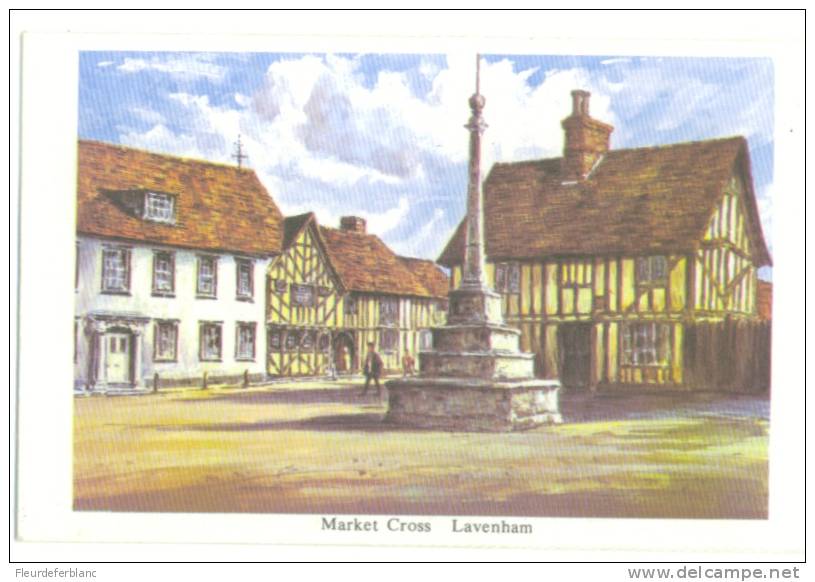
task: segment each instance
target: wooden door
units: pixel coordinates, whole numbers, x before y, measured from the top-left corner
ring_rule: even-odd
[[[558,339],[560,359],[560,380],[564,386],[572,388],[589,388],[591,377],[591,349],[592,323],[568,323],[559,325],[558,332]]]
[[[106,336],[106,378],[108,383],[115,384],[122,384],[130,382],[130,335],[125,333],[111,333]]]

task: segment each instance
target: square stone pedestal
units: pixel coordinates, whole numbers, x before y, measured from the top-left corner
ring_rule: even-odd
[[[475,288],[459,288],[449,293],[450,307],[447,326],[432,329],[434,350],[419,353],[421,375],[388,382],[389,408],[386,421],[403,426],[454,431],[507,431],[527,429],[542,425],[562,422],[558,399],[560,382],[556,380],[543,380],[534,378],[534,355],[519,351],[520,331],[505,325],[502,318],[500,296],[489,289]]]
[[[542,425],[562,423],[558,399],[560,382],[556,380],[508,380],[444,377],[417,377],[388,381],[389,406],[386,422],[418,428],[457,431],[489,431],[500,432],[529,429]]]

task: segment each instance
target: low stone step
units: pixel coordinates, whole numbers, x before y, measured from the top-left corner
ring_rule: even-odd
[[[460,377],[490,379],[530,379],[534,377],[534,355],[529,353],[508,353],[496,351],[452,352],[434,350],[434,351],[419,353],[422,376],[431,377]]]
[[[520,343],[520,330],[503,326],[487,324],[461,324],[432,329],[433,339],[433,349],[440,351],[448,351],[452,352],[459,351],[469,352],[486,351],[497,351],[518,352]]]
[[[556,424],[562,422],[558,400],[560,383],[552,380],[494,381],[465,378],[413,378],[388,382],[389,408],[386,420],[395,424],[420,428],[448,430],[493,431],[523,430],[546,424]]]

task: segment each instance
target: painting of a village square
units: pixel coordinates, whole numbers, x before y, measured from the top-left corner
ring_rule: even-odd
[[[484,54],[91,52],[80,53],[76,200],[73,497],[75,511],[746,519],[767,519],[772,293],[773,67],[768,59]]]

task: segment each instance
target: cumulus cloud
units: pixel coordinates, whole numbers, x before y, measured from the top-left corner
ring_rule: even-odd
[[[334,226],[341,215],[356,214],[367,218],[368,228],[404,253],[435,257],[464,213],[468,135],[463,127],[469,115],[467,100],[474,90],[473,56],[451,54],[442,59],[421,59],[408,70],[368,69],[361,57],[305,55],[283,58],[269,64],[260,84],[217,100],[188,88],[164,95],[164,110],[153,107],[134,112],[148,127],[123,131],[119,140],[134,146],[230,163],[234,140],[240,133],[250,162],[285,214],[314,211],[322,223]],[[664,135],[700,139],[737,133],[759,140],[772,139],[771,97],[749,90],[757,77],[734,68],[731,79],[702,78],[689,67],[666,67],[654,59],[608,58],[595,68],[524,68],[508,58],[492,62],[482,61],[482,92],[488,100],[484,114],[489,125],[483,144],[483,174],[493,162],[559,156],[563,148],[561,121],[571,110],[571,90],[578,88],[592,91],[591,115],[614,125],[613,148],[664,143]],[[132,73],[146,71],[183,80],[200,79],[220,84],[228,70],[209,55],[177,54],[144,58],[127,58],[117,69]]]
[[[148,59],[144,58],[126,58],[116,69],[127,73],[136,73],[146,71],[154,71],[167,74],[180,79],[188,79],[203,78],[213,81],[221,81],[226,73],[226,68],[214,62],[210,56],[199,53],[189,53],[166,57],[162,56],[155,56]]]

